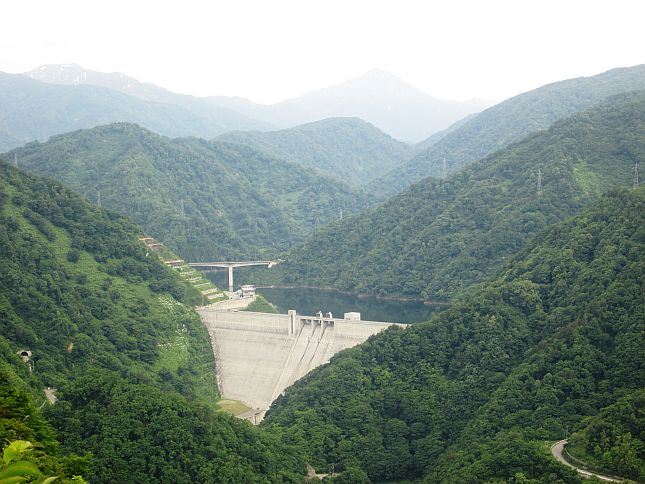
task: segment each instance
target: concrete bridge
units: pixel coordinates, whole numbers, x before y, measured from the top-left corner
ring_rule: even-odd
[[[329,361],[332,356],[343,349],[354,346],[395,323],[352,320],[320,316],[302,316],[291,310],[287,315],[263,313],[224,311],[206,306],[197,310],[209,332],[217,366],[218,382],[222,398],[241,401],[259,412],[260,420],[272,403],[284,390],[311,370]]]
[[[202,269],[215,268],[228,268],[228,288],[229,292],[233,292],[234,288],[233,269],[238,267],[259,266],[266,266],[269,268],[278,263],[275,261],[240,261],[236,262],[196,262],[188,263],[189,266]]]

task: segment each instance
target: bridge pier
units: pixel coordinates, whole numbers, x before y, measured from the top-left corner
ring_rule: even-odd
[[[234,268],[254,266],[266,266],[270,268],[278,262],[272,261],[241,261],[237,262],[190,262],[187,264],[191,267],[200,268],[211,268],[215,267],[220,268],[228,268],[228,288],[229,292],[233,292],[234,288],[233,270]]]

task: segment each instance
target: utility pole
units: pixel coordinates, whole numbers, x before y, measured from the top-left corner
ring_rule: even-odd
[[[638,189],[640,185],[639,182],[639,167],[638,162],[636,162],[634,168],[633,167],[634,173],[633,188],[636,189]]]
[[[543,195],[542,184],[542,179],[541,170],[538,170],[537,187],[537,194],[538,196],[542,196]]]
[[[447,177],[447,166],[445,157],[443,158],[442,169],[442,178],[445,180]]]

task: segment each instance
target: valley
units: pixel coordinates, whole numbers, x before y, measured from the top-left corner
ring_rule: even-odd
[[[76,65],[47,65],[24,74],[0,74],[0,242],[0,439],[5,447],[29,441],[20,453],[30,464],[2,464],[0,480],[22,467],[28,483],[53,475],[61,482],[301,482],[316,469],[326,482],[485,482],[580,483],[584,476],[554,457],[552,445],[598,474],[619,475],[639,483],[645,476],[643,393],[645,386],[645,189],[641,186],[645,161],[645,71],[642,65],[549,84],[491,106],[481,102],[451,102],[432,97],[378,68],[346,82],[266,106],[239,98],[185,96],[122,74],[88,70]]]

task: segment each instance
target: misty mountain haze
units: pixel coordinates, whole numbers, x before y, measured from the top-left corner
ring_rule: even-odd
[[[481,100],[472,100],[461,102],[435,98],[419,90],[384,70],[374,69],[358,77],[333,86],[314,91],[270,105],[259,104],[242,97],[212,96],[204,98],[175,93],[150,83],[143,83],[122,73],[104,73],[86,69],[76,64],[52,64],[41,66],[24,74],[33,79],[52,84],[69,85],[89,85],[109,88],[147,101],[177,105],[202,113],[219,109],[224,120],[231,119],[243,127],[234,127],[230,129],[247,129],[268,130],[273,127],[287,128],[332,117],[357,117],[369,122],[396,139],[407,142],[419,142],[437,132],[447,128],[455,122],[471,114],[481,111],[493,103]],[[250,126],[245,128],[243,120]]]
[[[359,77],[271,105],[256,104],[243,98],[216,96],[206,98],[214,103],[237,111],[249,117],[262,120],[279,127],[284,128],[331,117],[358,117],[373,124],[380,129],[397,139],[409,142],[420,142],[436,132],[445,129],[455,122],[473,113],[479,112],[493,103],[481,100],[462,102],[439,99],[426,94],[391,74],[380,69],[374,69]]]
[[[193,136],[212,138],[225,132],[237,129],[268,129],[266,123],[252,120],[228,109],[212,105],[189,96],[180,96],[178,103],[150,101],[109,88],[95,85],[74,84],[64,85],[42,82],[24,75],[0,73],[0,150],[6,150],[34,140],[45,140],[50,136],[78,129],[121,121],[136,123],[157,133],[172,137]],[[183,103],[182,98],[195,99],[194,103],[190,101]]]

